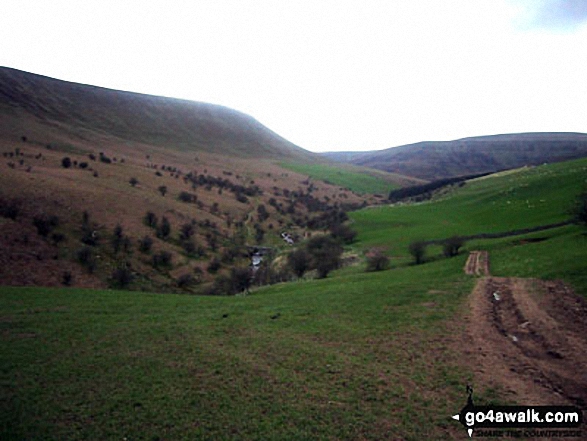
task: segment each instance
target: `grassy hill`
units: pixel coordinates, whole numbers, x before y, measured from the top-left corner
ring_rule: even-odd
[[[444,142],[424,142],[396,147],[379,151],[365,152],[335,152],[322,154],[327,158],[334,160],[420,178],[427,180],[432,180],[490,172],[579,158],[587,156],[587,134],[577,133],[521,133],[467,138]]]
[[[13,218],[0,216],[0,261],[6,270],[0,276],[0,284],[17,285],[72,286],[102,288],[112,285],[112,274],[124,267],[132,273],[131,289],[201,292],[215,279],[235,266],[249,265],[248,246],[269,246],[279,251],[286,246],[279,234],[285,230],[298,239],[328,226],[327,217],[347,208],[376,203],[381,199],[366,193],[411,182],[409,178],[352,167],[341,181],[322,182],[335,170],[327,161],[286,141],[249,116],[220,106],[126,92],[66,82],[7,68],[0,68],[0,209],[15,205],[19,214]],[[162,236],[143,222],[147,212],[152,212],[160,223],[165,216],[171,227],[170,235]],[[38,234],[35,221],[56,219],[58,223],[45,236]],[[317,164],[330,174],[309,179],[308,164]],[[170,253],[170,263],[160,266],[154,261],[163,253]],[[190,287],[178,287],[183,276],[198,282]],[[215,259],[222,261],[219,272],[206,269]],[[119,225],[122,233],[114,245],[113,233]],[[151,240],[151,250],[141,249],[141,243]],[[182,228],[188,228],[190,237],[181,234]],[[88,241],[87,234],[94,234],[97,239]]]
[[[315,155],[294,145],[268,129],[251,117],[240,112],[217,105],[113,90],[63,81],[3,67],[0,70],[0,112],[3,116],[1,131],[34,138],[34,132],[42,131],[47,135],[58,137],[64,132],[75,139],[132,143],[161,147],[182,151],[211,153],[249,158],[312,159]],[[56,142],[53,138],[46,142]],[[11,131],[9,125],[15,126]]]
[[[367,274],[362,263],[342,268],[324,280],[304,280],[263,288],[246,297],[203,297],[73,289],[1,288],[0,325],[2,330],[0,368],[0,434],[8,439],[111,438],[146,439],[240,438],[253,439],[453,439],[467,436],[460,425],[449,418],[466,403],[465,385],[473,380],[473,368],[460,334],[474,280],[462,273],[468,249],[489,249],[495,275],[561,278],[573,284],[579,293],[587,296],[585,230],[575,225],[517,237],[470,242],[459,256],[449,259],[439,257],[440,250],[431,249],[426,264],[412,266],[405,246],[411,241],[535,226],[567,219],[566,209],[586,184],[587,160],[524,169],[476,180],[438,199],[423,204],[365,209],[352,214],[353,225],[360,233],[350,252],[359,253],[374,246],[388,247],[393,269]],[[475,383],[475,404],[506,401],[502,390]]]
[[[350,164],[316,163],[299,163],[287,162],[280,164],[286,168],[302,174],[306,174],[310,177],[328,183],[340,186],[360,194],[376,194],[387,195],[391,190],[424,182],[419,179],[362,167],[354,166]]]

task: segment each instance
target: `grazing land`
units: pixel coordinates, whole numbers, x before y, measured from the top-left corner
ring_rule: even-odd
[[[422,265],[413,264],[407,249],[412,241],[529,228],[568,220],[568,208],[586,185],[587,160],[579,160],[478,179],[422,204],[367,208],[350,214],[353,228],[360,232],[355,243],[347,247],[347,253],[360,256],[372,247],[387,247],[392,269],[366,273],[361,258],[320,280],[308,278],[254,290],[250,296],[206,297],[121,291],[3,287],[0,291],[1,436],[8,439],[103,438],[152,439],[210,438],[283,439],[450,439],[464,437],[462,426],[449,418],[466,404],[465,384],[474,384],[476,403],[523,404],[524,392],[479,375],[478,358],[471,356],[470,338],[471,302],[475,278],[463,272],[470,250],[489,251],[491,272],[496,277],[560,278],[579,295],[587,295],[584,263],[587,259],[587,236],[583,227],[572,225],[525,235],[466,243],[455,258],[442,257],[440,246],[431,246]],[[562,397],[545,395],[541,404],[557,403]],[[524,284],[524,289],[536,297],[533,283]]]
[[[307,175],[312,178],[345,188],[360,194],[379,194],[387,196],[390,191],[399,187],[398,182],[404,181],[404,185],[418,183],[419,179],[404,177],[385,172],[381,174],[378,170],[355,166],[345,165],[311,164],[295,163],[281,163],[282,166],[298,173]]]

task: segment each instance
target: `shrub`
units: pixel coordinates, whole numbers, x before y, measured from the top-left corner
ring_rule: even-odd
[[[189,203],[191,202],[195,202],[197,199],[197,197],[189,192],[183,191],[178,195],[178,199],[183,202]]]
[[[220,269],[221,265],[220,261],[215,257],[208,263],[207,270],[210,274],[214,274]]]
[[[143,238],[139,240],[139,250],[141,253],[148,254],[151,250],[153,242],[153,239],[149,236],[144,236]]]
[[[135,177],[131,177],[129,180],[130,185],[133,187],[135,187],[137,185],[139,181]]]
[[[80,162],[79,164],[79,168],[84,169],[86,169],[88,167],[88,163],[86,162]]]
[[[448,258],[453,257],[458,255],[461,247],[465,245],[465,241],[462,237],[454,236],[447,239],[443,242],[443,252],[444,256]]]
[[[309,270],[311,266],[311,255],[304,249],[296,249],[288,254],[287,259],[288,265],[291,269],[294,274],[300,279],[308,269]]]
[[[412,255],[416,264],[420,264],[424,262],[426,251],[426,244],[420,241],[416,241],[411,243],[408,248],[409,253]]]
[[[366,271],[379,271],[387,269],[389,266],[389,257],[385,253],[383,249],[375,248],[369,250],[366,255],[367,259],[367,264]]]
[[[583,225],[587,227],[587,191],[578,196],[572,209],[571,210],[571,214],[575,222]]]
[[[194,284],[194,277],[190,274],[183,274],[178,278],[176,282],[178,287],[183,289],[188,287]]]
[[[179,237],[182,241],[190,239],[193,235],[195,231],[194,230],[194,226],[190,223],[186,223],[181,226],[180,232],[180,236]]]
[[[95,270],[96,264],[93,252],[91,248],[84,246],[77,251],[76,255],[77,261],[85,267],[91,274]]]
[[[163,185],[158,187],[158,190],[162,196],[165,196],[167,192],[167,187]]]
[[[72,162],[70,158],[68,157],[64,157],[61,162],[62,167],[65,168],[70,168],[72,164]]]
[[[161,252],[153,256],[152,260],[153,266],[157,268],[162,267],[170,267],[172,263],[172,254],[166,251],[161,251]]]
[[[152,212],[148,211],[145,215],[143,219],[144,224],[149,227],[154,228],[156,228],[158,223],[157,216]]]
[[[0,216],[14,220],[16,219],[20,211],[20,203],[17,199],[8,200],[0,199]]]
[[[163,216],[160,224],[156,229],[156,236],[161,239],[165,240],[166,239],[170,236],[171,232],[171,226],[168,220],[165,216]]]
[[[250,267],[232,267],[230,273],[231,293],[235,293],[248,292],[252,282],[251,271]]]
[[[307,251],[312,257],[312,267],[318,271],[318,278],[326,278],[329,272],[339,267],[341,262],[342,247],[333,239],[327,236],[316,236],[310,240],[306,246]]]
[[[134,277],[131,271],[126,264],[113,271],[110,278],[109,283],[112,288],[123,289],[128,287],[133,281]]]
[[[33,218],[33,224],[37,229],[38,234],[46,238],[48,234],[59,224],[59,220],[57,216],[49,216],[44,214],[42,215],[38,215]]]
[[[120,224],[117,224],[114,229],[114,231],[111,239],[111,243],[113,247],[114,253],[118,253],[123,240],[123,232],[122,228]]]
[[[65,286],[71,286],[72,280],[73,278],[71,272],[67,271],[65,271],[64,273],[63,271],[61,283]]]
[[[65,235],[61,233],[54,233],[51,235],[51,239],[53,243],[53,244],[57,245],[65,240]]]
[[[346,244],[351,244],[355,239],[357,235],[357,232],[346,225],[342,224],[338,224],[331,228],[331,233],[332,237]]]

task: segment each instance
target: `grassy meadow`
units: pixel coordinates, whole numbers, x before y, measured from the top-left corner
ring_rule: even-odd
[[[358,167],[343,165],[309,164],[299,163],[282,163],[281,165],[286,168],[301,174],[308,175],[310,178],[319,180],[348,189],[359,194],[381,194],[385,196],[393,189],[400,188],[397,184],[392,181],[394,175],[374,170],[365,171]]]
[[[248,296],[214,297],[71,289],[0,288],[0,439],[170,439],[407,439],[465,439],[464,428],[449,418],[466,403],[465,386],[472,374],[456,338],[474,280],[462,273],[468,249],[489,249],[494,275],[562,278],[573,283],[579,292],[587,295],[587,282],[582,268],[587,260],[587,235],[579,226],[569,226],[516,237],[468,242],[463,253],[452,259],[441,258],[439,247],[431,247],[427,264],[412,266],[406,247],[413,240],[439,239],[453,235],[505,231],[564,221],[571,202],[587,183],[587,159],[527,169],[474,181],[424,204],[370,208],[351,213],[352,225],[360,234],[350,250],[358,254],[372,246],[386,246],[393,261],[391,270],[367,274],[362,263],[337,270],[324,280],[303,280],[258,289]],[[499,391],[475,388],[476,402],[499,401]]]

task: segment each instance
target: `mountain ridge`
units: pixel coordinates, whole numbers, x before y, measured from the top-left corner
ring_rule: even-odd
[[[452,141],[424,141],[376,151],[360,152],[326,152],[321,155],[331,160],[374,168],[385,171],[399,173],[423,179],[434,180],[479,173],[492,172],[529,165],[536,165],[546,162],[557,162],[587,156],[587,134],[574,132],[530,132],[524,133],[501,134],[463,138]]]

